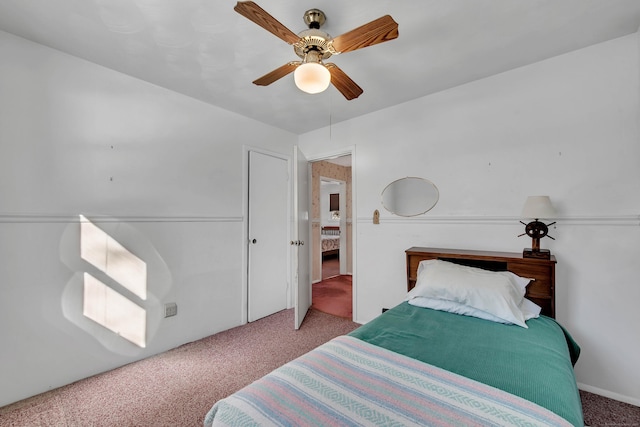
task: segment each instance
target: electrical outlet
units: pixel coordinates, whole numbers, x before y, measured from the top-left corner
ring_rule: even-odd
[[[176,316],[177,314],[177,304],[175,303],[167,303],[164,305],[165,311],[165,318],[168,317]]]

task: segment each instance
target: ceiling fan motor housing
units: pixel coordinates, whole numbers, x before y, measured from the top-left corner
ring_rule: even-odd
[[[326,15],[320,9],[310,9],[305,12],[303,19],[309,29],[299,33],[300,41],[294,44],[294,50],[296,54],[306,62],[318,62],[328,58],[336,53],[332,48],[331,43],[332,37],[327,33],[319,29],[326,21]]]
[[[331,57],[333,53],[329,42],[332,40],[331,36],[325,32],[318,29],[308,29],[299,33],[300,40],[293,45],[296,55],[303,59],[311,52],[316,52],[319,59],[323,60]]]

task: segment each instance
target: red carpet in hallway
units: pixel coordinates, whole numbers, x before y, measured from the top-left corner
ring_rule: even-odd
[[[345,318],[352,319],[352,277],[349,275],[339,275],[314,284],[312,288],[312,303],[311,308],[326,313]]]
[[[340,265],[338,257],[334,257],[322,261],[322,280],[336,276],[340,274]]]

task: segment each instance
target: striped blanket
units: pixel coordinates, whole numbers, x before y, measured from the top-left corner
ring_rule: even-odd
[[[533,403],[497,389],[348,336],[338,337],[278,369],[234,394],[216,403],[206,416],[204,426],[329,426],[374,425],[397,426],[474,426],[561,426],[570,424],[555,414]]]

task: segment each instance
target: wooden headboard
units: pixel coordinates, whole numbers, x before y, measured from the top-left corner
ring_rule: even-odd
[[[522,277],[535,279],[527,286],[526,297],[541,307],[541,313],[555,319],[555,270],[556,260],[553,255],[550,260],[530,258],[523,258],[522,253],[514,253],[450,249],[413,247],[406,250],[407,281],[408,291],[415,286],[417,278],[417,267],[422,260],[439,259],[463,265],[481,268],[494,271],[510,271]]]

